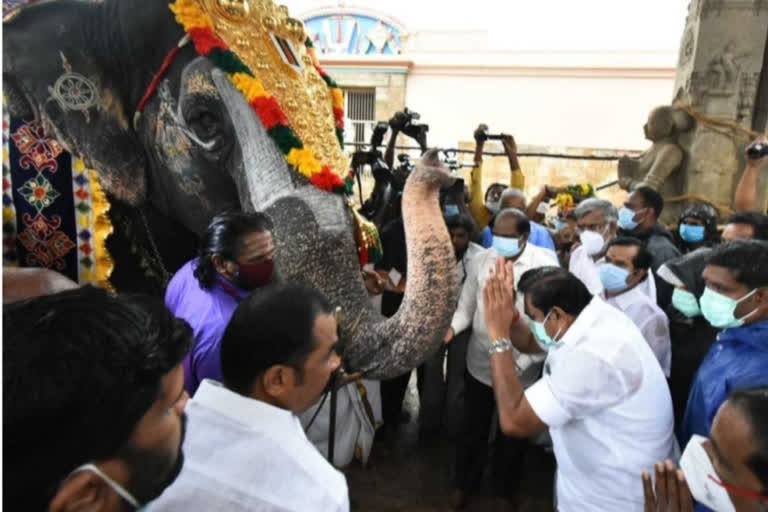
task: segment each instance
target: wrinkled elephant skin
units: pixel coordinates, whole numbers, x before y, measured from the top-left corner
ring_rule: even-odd
[[[282,155],[244,99],[225,76],[207,60],[196,55],[190,44],[181,50],[146,107],[136,130],[132,124],[134,110],[167,53],[183,36],[166,3],[123,0],[86,1],[60,0],[29,5],[4,23],[3,68],[4,90],[11,115],[27,119],[35,118],[69,150],[99,172],[101,183],[112,199],[136,207],[148,201],[159,213],[177,221],[189,231],[200,235],[215,212],[233,208],[264,211],[275,221],[276,259],[282,277],[310,283],[343,308],[342,332],[347,345],[346,358],[349,371],[365,370],[371,378],[389,378],[417,366],[440,345],[455,306],[457,288],[454,256],[438,203],[439,189],[452,181],[433,153],[426,155],[409,179],[403,197],[409,267],[407,291],[398,315],[386,320],[371,308],[360,274],[353,220],[343,198],[318,190],[287,165]],[[60,94],[61,78],[74,78],[78,84],[77,97]]]

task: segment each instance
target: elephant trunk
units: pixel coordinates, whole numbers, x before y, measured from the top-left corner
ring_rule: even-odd
[[[345,357],[348,371],[361,371],[371,378],[390,378],[416,367],[438,348],[448,328],[456,303],[457,286],[454,253],[439,205],[439,190],[454,181],[434,152],[426,153],[407,181],[402,200],[408,257],[407,289],[402,305],[394,317],[386,319],[373,309],[361,277],[354,236],[354,223],[344,199],[316,188],[289,168],[259,120],[252,114],[245,99],[217,69],[211,74],[232,120],[241,150],[241,164],[229,170],[239,191],[242,208],[264,212],[273,219],[277,267],[282,279],[306,283],[321,292],[344,311],[341,329],[346,345]]]
[[[351,345],[355,348],[347,357],[349,368],[365,370],[366,376],[374,378],[390,378],[415,368],[438,349],[448,328],[456,305],[457,289],[456,260],[439,204],[439,190],[453,181],[446,169],[439,161],[436,151],[429,151],[411,173],[406,185],[402,200],[402,207],[406,238],[408,267],[406,292],[397,314],[389,319],[381,320],[372,319],[353,328]]]

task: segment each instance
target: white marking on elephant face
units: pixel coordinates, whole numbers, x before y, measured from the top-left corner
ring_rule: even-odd
[[[101,99],[99,94],[99,90],[94,81],[81,74],[72,71],[72,68],[64,54],[60,52],[63,67],[65,71],[56,81],[53,86],[49,86],[48,89],[51,96],[48,101],[55,100],[63,111],[77,111],[82,112],[85,117],[86,122],[90,122],[89,109],[95,106],[101,106]]]
[[[242,94],[234,86],[222,71],[214,68],[211,75],[231,119],[242,153],[243,163],[242,168],[233,170],[233,174],[243,173],[244,175],[232,175],[240,190],[241,201],[245,207],[248,202],[255,211],[264,211],[280,199],[291,196],[301,198],[311,209],[320,230],[336,233],[350,229],[349,219],[344,202],[340,197],[318,189],[302,178],[303,183],[297,186],[293,184],[292,175],[295,171],[289,167],[280,151]]]
[[[177,104],[170,90],[170,84],[166,78],[161,84],[158,90],[158,95],[161,99],[162,113],[169,117],[178,128],[187,138],[205,151],[211,151],[215,148],[216,140],[204,141],[197,136],[187,125],[181,110],[180,104]]]

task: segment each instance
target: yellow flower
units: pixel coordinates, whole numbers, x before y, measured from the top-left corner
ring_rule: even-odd
[[[582,184],[581,187],[581,195],[584,196],[588,196],[590,193],[591,187],[587,184]]]
[[[293,148],[286,157],[286,161],[293,166],[298,169],[301,174],[310,179],[315,174],[321,172],[322,168],[320,162],[315,158],[314,153],[310,148],[299,149]]]
[[[240,72],[230,75],[229,76],[230,81],[234,84],[239,91],[243,93],[246,98],[249,102],[257,98],[263,97],[267,97],[268,95],[260,80],[245,73]]]
[[[334,108],[343,108],[344,104],[343,97],[343,93],[341,89],[337,88],[331,89],[332,99],[332,103]]]
[[[202,10],[196,2],[192,0],[178,0],[170,5],[170,9],[174,12],[176,20],[184,27],[185,31],[189,31],[192,28],[213,27],[209,18]]]

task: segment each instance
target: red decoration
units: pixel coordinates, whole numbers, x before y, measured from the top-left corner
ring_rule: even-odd
[[[289,122],[287,117],[282,110],[274,97],[258,97],[251,101],[251,107],[255,109],[266,130],[268,130],[278,124],[288,126]]]
[[[202,55],[208,55],[212,49],[217,48],[228,50],[228,46],[208,28],[197,27],[189,29],[188,33],[192,40],[198,53]]]
[[[329,192],[333,192],[335,188],[344,187],[344,184],[340,177],[333,172],[331,170],[328,166],[323,166],[321,172],[315,174],[310,178],[310,182],[316,187]]]

